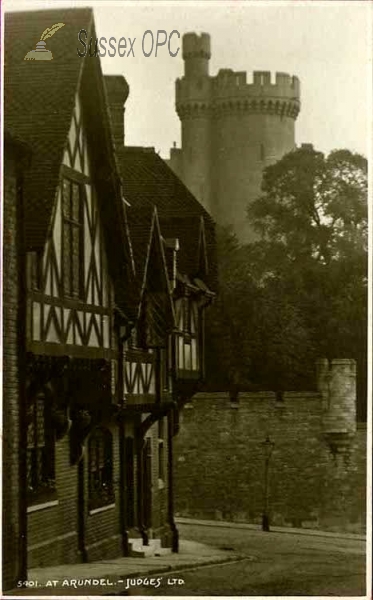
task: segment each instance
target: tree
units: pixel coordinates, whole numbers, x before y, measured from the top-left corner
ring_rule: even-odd
[[[320,152],[302,148],[285,156],[282,160],[266,169],[263,177],[262,194],[248,209],[249,218],[259,235],[251,244],[241,245],[230,230],[218,230],[218,252],[220,289],[218,298],[208,317],[207,372],[210,387],[236,389],[270,389],[274,390],[305,389],[315,384],[313,367],[316,357],[351,357],[357,360],[360,397],[359,416],[364,418],[367,321],[367,164],[364,157],[345,150],[334,151],[326,157]]]
[[[257,284],[267,286],[269,281],[278,281],[293,300],[302,315],[316,352],[319,356],[336,357],[354,357],[358,362],[360,400],[365,397],[365,385],[367,329],[367,162],[364,157],[346,150],[335,150],[326,157],[321,153],[308,148],[302,148],[288,154],[281,160],[265,170],[262,185],[263,194],[248,208],[248,216],[261,238],[250,246]]]
[[[253,275],[252,247],[240,245],[237,239],[231,231],[218,228],[217,234],[220,288],[218,296],[207,316],[207,338],[206,351],[208,389],[228,389],[233,392],[240,390],[270,390],[303,389],[309,385],[313,375],[313,361],[312,344],[304,325],[302,316],[285,289],[280,289],[281,282],[272,280],[264,286],[257,284]]]

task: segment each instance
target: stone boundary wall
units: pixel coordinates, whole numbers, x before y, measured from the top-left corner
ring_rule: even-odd
[[[268,436],[274,444],[269,464],[269,503],[270,523],[281,526],[306,527],[337,531],[360,532],[365,531],[366,475],[366,426],[358,425],[356,432],[351,434],[342,452],[336,450],[325,434],[323,397],[317,392],[287,392],[280,401],[273,392],[241,393],[237,402],[232,402],[226,392],[197,394],[191,404],[187,404],[182,415],[180,431],[175,440],[175,468],[176,512],[177,516],[261,523],[264,501],[264,467],[265,463],[263,443]]]

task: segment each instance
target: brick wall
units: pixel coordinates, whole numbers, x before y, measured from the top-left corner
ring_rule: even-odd
[[[13,157],[7,152],[4,165],[4,214],[3,241],[3,355],[3,466],[3,519],[2,523],[3,533],[3,590],[13,587],[18,578],[19,560],[19,483],[18,479],[19,411],[19,393],[17,345],[18,273],[16,235],[17,227],[17,181]]]
[[[70,466],[70,457],[69,436],[67,435],[56,444],[56,484],[58,497],[57,504],[53,506],[41,505],[39,510],[29,509],[28,516],[28,536],[29,568],[37,566],[80,562],[78,538],[78,465]],[[83,458],[84,467],[85,499],[85,542],[88,560],[93,561],[121,556],[121,543],[119,509],[120,496],[119,491],[119,438],[117,426],[112,426],[111,430],[113,437],[113,476],[115,492],[115,505],[96,511],[89,511],[88,502],[88,438],[86,442],[86,447]]]
[[[272,392],[240,394],[239,403],[231,403],[226,393],[202,394],[195,396],[193,403],[186,406],[182,415],[180,432],[175,441],[175,495],[177,515],[260,523],[263,510],[264,486],[264,449],[262,444],[268,435],[274,446],[269,465],[269,500],[271,523],[283,526],[309,527],[347,531],[363,531],[365,518],[365,484],[366,430],[359,426],[345,454],[333,454],[324,435],[323,424],[322,397],[317,393],[286,393],[280,402]]]
[[[118,428],[114,425],[110,428],[113,438],[113,475],[115,499],[115,505],[110,507],[105,507],[98,511],[90,511],[86,504],[86,548],[89,561],[96,561],[102,559],[110,559],[121,555],[120,513],[120,494],[119,490],[120,474],[120,464],[119,437]],[[88,440],[86,444],[85,463],[85,496],[87,502],[89,493],[88,482]]]
[[[34,506],[28,509],[28,567],[45,566],[49,565],[79,562],[78,547],[78,521],[77,510],[78,506],[77,493],[77,466],[70,466],[69,436],[65,436],[61,441],[57,442],[55,452],[56,485],[57,491],[57,504],[48,507],[48,504],[41,505],[37,511]]]

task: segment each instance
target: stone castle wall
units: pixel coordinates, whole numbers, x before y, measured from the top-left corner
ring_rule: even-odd
[[[347,401],[341,401],[339,406],[334,403],[333,431],[338,433],[338,437],[327,435],[331,416],[330,409],[325,410],[325,398],[320,392],[287,392],[280,398],[273,392],[241,393],[236,401],[232,402],[227,392],[196,395],[193,403],[185,407],[182,417],[180,431],[175,441],[175,470],[176,512],[178,516],[260,523],[264,505],[264,470],[265,460],[263,443],[268,436],[274,444],[269,466],[269,503],[270,523],[281,526],[307,527],[338,531],[361,532],[365,531],[366,499],[366,425],[350,426],[354,418],[345,419]],[[331,365],[331,372],[340,367]]]

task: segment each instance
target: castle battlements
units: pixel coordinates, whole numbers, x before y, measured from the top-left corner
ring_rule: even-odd
[[[260,194],[262,174],[264,169],[295,148],[295,121],[300,111],[300,83],[298,77],[282,72],[273,73],[263,70],[255,70],[252,74],[223,67],[213,77],[209,73],[209,61],[211,54],[210,36],[206,34],[186,33],[183,38],[184,75],[176,80],[176,111],[180,119],[182,132],[182,150],[171,152],[170,165],[219,223],[232,225],[241,239],[248,239],[252,233],[246,218],[247,206]]]
[[[228,102],[227,108],[247,110],[283,114],[287,114],[296,118],[300,109],[300,83],[298,77],[276,71],[274,81],[272,81],[272,73],[265,71],[253,71],[252,83],[247,83],[247,72],[236,72],[230,69],[221,69],[216,76],[212,77],[184,77],[176,81],[176,102],[178,113],[190,112],[193,105],[200,111],[202,102],[203,110],[219,108],[224,102]]]
[[[213,90],[224,95],[237,95],[250,97],[265,96],[280,98],[300,99],[300,83],[298,78],[282,72],[276,72],[274,82],[272,82],[272,76],[271,72],[265,71],[253,71],[253,83],[247,83],[247,76],[246,72],[235,72],[230,69],[221,69],[213,79]]]

